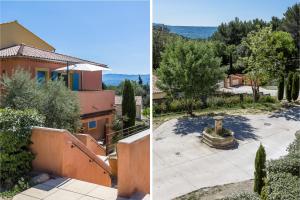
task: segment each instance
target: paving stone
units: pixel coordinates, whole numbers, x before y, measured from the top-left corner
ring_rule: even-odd
[[[83,195],[76,193],[64,190],[58,190],[58,191],[45,198],[45,200],[77,200],[83,197]]]
[[[96,188],[98,185],[91,183],[86,182],[74,179],[73,179],[60,186],[59,188],[70,191],[76,192],[82,194],[86,194]]]
[[[14,195],[13,200],[37,200],[41,198],[36,198],[21,194],[19,194],[15,196]]]
[[[118,193],[117,189],[103,186],[97,186],[97,187],[88,193],[87,195],[93,197],[99,198],[105,200],[112,200],[117,199],[118,195]]]
[[[57,187],[56,189],[55,187],[42,184],[40,184],[35,186],[34,186],[22,192],[22,194],[23,194],[34,197],[38,198],[42,198],[41,199],[46,197],[57,191]]]
[[[72,179],[68,178],[59,177],[57,178],[51,179],[47,181],[44,183],[43,184],[51,186],[58,187],[64,184],[65,184],[71,180]]]

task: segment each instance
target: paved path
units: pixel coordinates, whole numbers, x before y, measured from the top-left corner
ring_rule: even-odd
[[[118,193],[117,189],[98,185],[78,180],[74,179],[62,178],[58,178],[56,179],[52,179],[42,184],[37,185],[15,196],[12,200],[42,200],[40,199],[47,200],[139,200],[149,200],[149,195],[143,197],[138,194],[129,199],[118,197]]]
[[[251,86],[235,86],[237,87],[232,87],[226,88],[222,87],[218,90],[220,91],[229,93],[240,94],[253,94],[253,92]],[[277,96],[277,89],[273,90],[269,89],[266,89],[262,87],[260,87],[259,91],[266,95],[267,94],[271,95],[272,96]]]
[[[300,106],[283,112],[278,112],[271,115],[255,115],[233,116],[226,116],[224,122],[225,128],[230,128],[234,131],[239,144],[237,148],[229,150],[219,150],[208,147],[200,141],[202,129],[209,125],[213,126],[214,120],[210,117],[186,118],[174,119],[166,122],[159,127],[154,132],[154,143],[153,147],[154,153],[154,184],[153,188],[154,198],[160,200],[169,199],[191,192],[200,188],[247,180],[253,178],[254,164],[255,154],[260,142],[265,146],[267,154],[267,159],[274,159],[286,154],[286,148],[295,138],[294,133],[300,129]]]

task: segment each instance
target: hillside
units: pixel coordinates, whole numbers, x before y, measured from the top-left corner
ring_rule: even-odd
[[[111,85],[116,86],[120,84],[120,83],[126,79],[135,81],[139,81],[138,80],[139,75],[121,74],[103,74],[103,82],[107,85]],[[142,79],[144,84],[150,84],[150,75],[148,74],[142,74],[144,75],[140,75]]]

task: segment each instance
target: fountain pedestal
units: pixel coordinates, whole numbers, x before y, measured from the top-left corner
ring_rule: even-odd
[[[226,130],[228,134],[224,134],[223,131],[225,131],[225,129],[223,129],[223,121],[224,117],[222,116],[214,116],[215,124],[214,130],[209,130],[207,127],[203,132],[202,141],[209,146],[214,148],[221,149],[229,149],[233,147],[236,143],[236,141],[234,137],[234,133],[230,130]]]
[[[223,130],[222,124],[224,117],[222,116],[216,116],[213,118],[215,121],[215,133],[219,135],[222,133],[222,128]]]

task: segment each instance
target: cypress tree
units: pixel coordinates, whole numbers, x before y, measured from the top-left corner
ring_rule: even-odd
[[[123,88],[122,101],[122,114],[124,121],[124,127],[122,128],[127,128],[135,125],[136,111],[136,106],[135,99],[134,90],[130,81],[129,80],[125,80]]]
[[[283,75],[279,78],[278,87],[278,99],[280,102],[283,98],[284,94],[284,76]]]
[[[291,71],[288,75],[288,77],[286,87],[286,99],[290,102],[292,99],[292,88],[293,78],[293,74]]]
[[[292,98],[295,102],[298,98],[299,94],[299,75],[298,73],[294,73],[293,77],[292,90]]]
[[[264,179],[266,176],[266,169],[265,171],[266,165],[266,155],[264,147],[263,147],[261,143],[256,153],[255,162],[254,182],[254,192],[257,192],[260,196],[263,187],[264,185]]]
[[[138,79],[138,83],[139,85],[143,85],[143,81],[140,75],[139,75]]]

